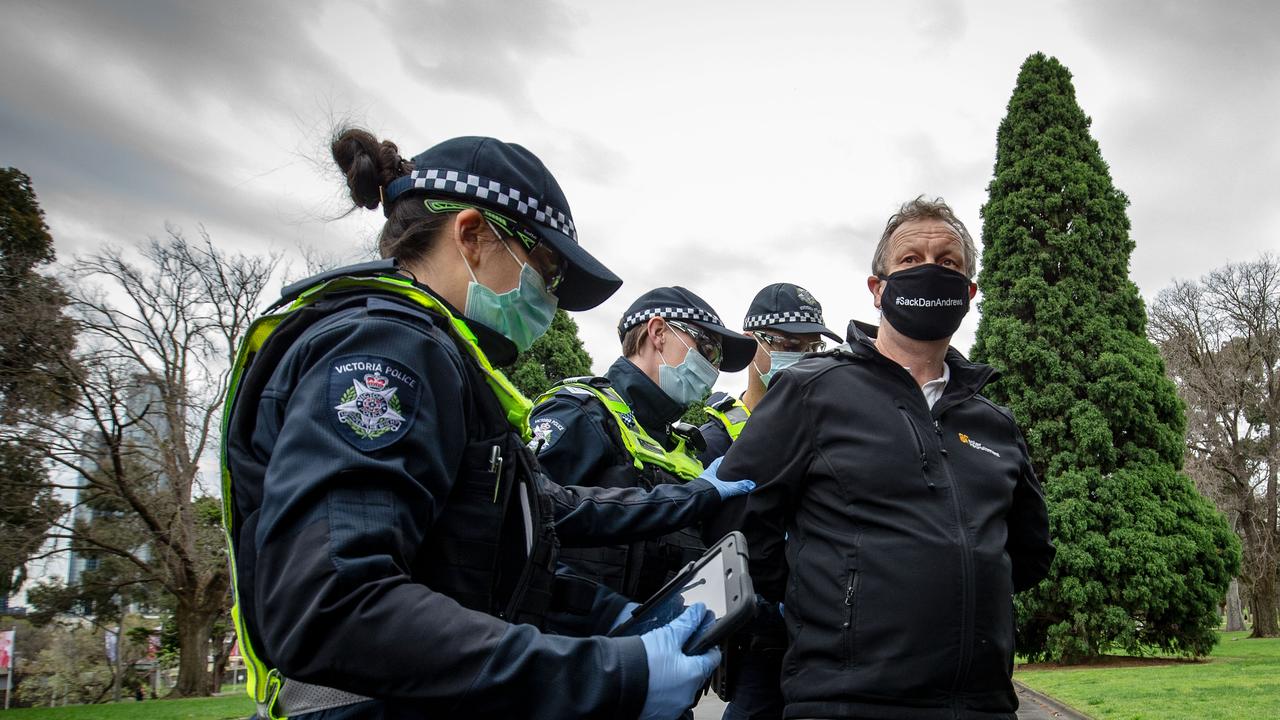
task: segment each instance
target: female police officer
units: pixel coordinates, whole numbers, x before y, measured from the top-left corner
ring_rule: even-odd
[[[266,316],[251,328],[234,368],[224,435],[224,513],[233,555],[237,631],[252,668],[251,689],[261,716],[323,718],[516,717],[676,717],[718,661],[717,653],[688,658],[679,649],[704,618],[700,606],[641,638],[572,638],[544,635],[536,628],[555,599],[556,521],[578,516],[590,535],[593,515],[572,509],[583,497],[555,500],[526,445],[529,403],[494,366],[508,362],[546,329],[557,305],[573,311],[595,307],[622,282],[578,245],[567,201],[546,167],[526,149],[490,138],[456,137],[404,162],[393,144],[349,128],[336,137],[332,149],[356,204],[374,210],[381,202],[388,219],[379,241],[384,261],[341,269],[285,289],[288,311]],[[615,617],[625,600],[596,596],[596,612]],[[706,482],[702,496],[723,489]]]

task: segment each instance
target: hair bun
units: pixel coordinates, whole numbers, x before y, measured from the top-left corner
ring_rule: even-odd
[[[410,172],[411,164],[400,156],[398,146],[389,140],[380,141],[369,131],[355,127],[341,127],[335,131],[331,146],[332,156],[345,177],[353,203],[357,206],[372,210],[377,209],[381,202],[382,188],[393,180]]]

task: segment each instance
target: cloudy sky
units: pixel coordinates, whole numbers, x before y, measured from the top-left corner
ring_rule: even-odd
[[[1074,73],[1076,91],[1117,184],[1132,199],[1133,277],[1148,299],[1173,281],[1280,246],[1280,5],[1272,2],[962,2],[947,0],[888,2],[586,2],[445,0],[293,3],[7,0],[0,11],[0,166],[18,166],[32,177],[63,259],[108,242],[125,243],[161,233],[168,222],[192,231],[200,224],[226,249],[364,259],[382,215],[364,211],[343,218],[345,190],[327,155],[327,135],[336,121],[353,120],[398,143],[406,157],[450,136],[481,133],[524,144],[546,161],[567,193],[584,245],[627,281],[611,302],[577,317],[598,372],[618,353],[614,324],[631,299],[657,285],[682,284],[707,298],[728,321],[739,322],[754,291],[778,280],[803,284],[824,303],[829,325],[840,330],[849,318],[877,319],[864,283],[882,224],[902,201],[923,193],[947,198],[976,235],[994,157],[995,134],[1023,59],[1037,50],[1057,57]],[[955,344],[969,348],[977,314],[967,319]],[[721,379],[726,389],[742,387],[741,376]]]

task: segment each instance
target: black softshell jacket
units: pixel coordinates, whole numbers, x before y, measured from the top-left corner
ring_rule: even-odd
[[[846,347],[804,360],[778,375],[722,463],[721,478],[751,477],[761,484],[748,498],[743,520],[756,590],[770,600],[784,600],[789,644],[781,686],[788,718],[1013,718],[1018,703],[1011,683],[1014,637],[1012,595],[1044,578],[1053,556],[1043,495],[1012,413],[977,394],[995,373],[990,367],[969,362],[952,349],[946,358],[952,377],[932,411],[910,373],[878,353],[866,332],[851,324]]]

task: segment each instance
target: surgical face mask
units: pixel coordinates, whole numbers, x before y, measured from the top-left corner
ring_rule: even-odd
[[[547,291],[541,274],[528,263],[522,263],[491,224],[491,229],[513,259],[522,266],[517,287],[504,293],[498,293],[477,281],[474,272],[463,256],[472,280],[468,285],[464,315],[499,332],[513,342],[521,353],[526,351],[551,325],[558,303],[558,297]]]
[[[881,296],[881,310],[885,318],[895,330],[910,338],[922,341],[932,341],[947,338],[954,334],[969,309],[970,299],[969,291],[970,281],[964,274],[932,263],[928,263],[896,272],[888,276],[878,276],[886,285]]]
[[[671,334],[688,349],[684,361],[677,366],[670,366],[660,354],[662,364],[659,368],[659,386],[674,402],[683,407],[688,407],[701,400],[711,390],[720,372],[705,358],[681,339],[672,329]]]
[[[798,362],[806,353],[802,352],[770,351],[770,370],[761,373],[752,361],[752,365],[759,373],[762,384],[767,388],[773,376],[778,372]]]

